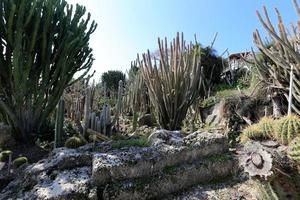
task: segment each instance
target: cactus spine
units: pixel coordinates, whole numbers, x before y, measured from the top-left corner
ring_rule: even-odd
[[[298,116],[294,115],[286,115],[288,116],[283,117],[277,121],[275,128],[275,134],[274,136],[277,141],[283,144],[287,144],[293,140],[294,138],[300,134],[300,120]]]
[[[54,148],[62,147],[63,145],[63,140],[62,142],[63,135],[64,129],[63,131],[64,119],[64,101],[62,97],[61,98],[57,106],[56,116],[55,127],[55,135]]]
[[[300,137],[295,138],[289,145],[288,150],[288,156],[293,160],[299,163],[300,165]]]

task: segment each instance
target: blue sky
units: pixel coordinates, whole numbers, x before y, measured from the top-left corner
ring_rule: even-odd
[[[257,9],[261,11],[263,5],[267,5],[272,21],[277,22],[273,11],[275,6],[280,10],[286,25],[296,21],[296,15],[290,0],[66,0],[70,3],[78,3],[87,7],[93,18],[98,24],[98,28],[90,40],[90,44],[94,51],[95,60],[93,70],[97,71],[95,78],[98,79],[102,73],[108,70],[121,70],[125,72],[130,66],[130,62],[136,58],[136,54],[145,52],[147,49],[154,50],[157,48],[157,37],[166,37],[171,40],[176,34],[176,32],[183,32],[187,41],[193,40],[194,33],[196,34],[198,41],[204,45],[209,45],[213,39],[214,35],[218,32],[218,37],[215,43],[214,47],[220,55],[224,50],[228,48],[230,53],[232,53],[250,50],[252,46],[252,32],[257,28],[262,29],[255,13]]]

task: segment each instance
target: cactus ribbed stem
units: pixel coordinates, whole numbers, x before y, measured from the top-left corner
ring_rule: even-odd
[[[63,131],[64,119],[64,102],[63,98],[61,98],[57,106],[56,116],[55,129],[55,135],[54,148],[58,148],[63,146],[63,140],[62,142],[63,135],[64,129]]]

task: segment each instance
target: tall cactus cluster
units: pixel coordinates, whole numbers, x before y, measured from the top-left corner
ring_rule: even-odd
[[[300,9],[296,0],[292,0],[298,17],[296,25],[291,23],[291,30],[288,30],[283,23],[283,21],[279,11],[275,9],[278,21],[278,32],[274,27],[269,17],[267,9],[264,7],[265,20],[257,10],[257,13],[258,18],[270,37],[268,39],[269,43],[265,43],[262,39],[258,30],[253,35],[255,45],[260,50],[263,59],[259,58],[255,53],[253,53],[259,72],[261,80],[269,85],[270,88],[278,94],[283,95],[289,103],[289,112],[293,111],[300,115],[300,50],[299,46],[300,40]]]
[[[65,88],[86,75],[91,67],[93,62],[92,50],[89,46],[89,41],[91,34],[96,30],[96,23],[90,19],[90,14],[86,14],[86,9],[78,4],[75,8],[63,0],[5,0],[0,2],[0,33],[1,37],[0,44],[0,117],[13,127],[16,132],[18,139],[29,142],[34,140],[34,135],[54,110]],[[73,80],[73,75],[80,71],[82,75],[77,79]]]
[[[129,75],[129,79],[127,85],[127,87],[123,101],[124,107],[124,112],[132,113],[133,117],[133,131],[135,131],[137,127],[137,125],[138,117],[146,113],[150,110],[150,104],[149,99],[148,90],[146,86],[144,78],[141,72],[140,68],[137,67],[137,62],[132,62],[131,65],[131,69],[135,69],[136,70],[131,70],[128,75]]]
[[[196,44],[187,45],[183,38],[183,34],[178,34],[169,47],[167,40],[163,41],[158,38],[158,43],[160,55],[158,60],[150,56],[150,51],[142,55],[142,59],[138,58],[137,60],[149,92],[150,100],[154,107],[157,115],[160,126],[165,129],[172,130],[180,129],[188,109],[200,94],[202,83],[202,72],[200,50],[200,45]]]

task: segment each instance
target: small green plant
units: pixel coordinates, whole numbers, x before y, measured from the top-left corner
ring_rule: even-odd
[[[17,168],[24,164],[28,163],[28,159],[25,157],[20,157],[16,158],[14,161],[13,159],[13,164],[14,168]]]
[[[75,149],[86,144],[86,141],[82,138],[78,136],[74,136],[69,138],[68,138],[65,143],[65,147]]]
[[[289,115],[285,116],[276,121],[275,129],[275,133],[274,136],[277,141],[283,144],[287,144],[292,141],[295,137],[299,136],[300,132],[300,119],[298,116],[294,115]]]
[[[263,117],[259,122],[257,125],[257,127],[261,130],[262,134],[262,137],[266,139],[272,138],[272,137],[274,134],[274,129],[273,124],[274,126],[274,120],[271,118],[267,117]]]
[[[288,156],[293,160],[299,163],[300,163],[300,137],[298,137],[294,139],[289,145]]]
[[[241,143],[244,143],[250,139],[263,139],[264,137],[264,135],[260,128],[256,125],[258,124],[254,124],[254,125],[249,126],[243,130],[243,134],[242,132],[240,139]]]
[[[141,138],[135,139],[122,140],[116,141],[112,144],[112,148],[115,149],[121,149],[121,148],[134,146],[135,147],[147,147],[151,145],[149,143],[147,139],[148,138],[142,137]]]
[[[9,156],[12,155],[12,151],[8,150],[4,151],[3,150],[0,154],[0,160],[1,162],[5,162],[9,160]]]

